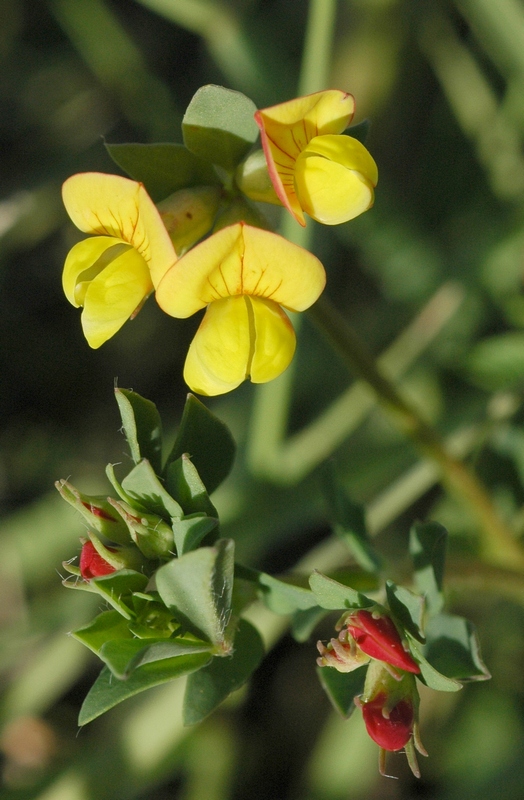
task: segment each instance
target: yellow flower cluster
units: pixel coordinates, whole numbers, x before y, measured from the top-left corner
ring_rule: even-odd
[[[232,390],[249,377],[256,384],[274,379],[288,367],[295,350],[295,333],[285,310],[302,311],[313,305],[323,290],[326,281],[323,266],[315,256],[274,233],[240,222],[224,227],[179,257],[161,215],[142,184],[119,176],[85,172],[69,178],[62,188],[66,210],[78,229],[93,236],[78,243],[69,251],[63,271],[63,289],[70,303],[82,309],[82,327],[89,345],[96,349],[116,333],[127,320],[134,317],[153,290],[160,307],[173,317],[186,318],[203,308],[207,309],[188,353],[183,376],[192,390],[205,395],[216,395]],[[327,91],[285,103],[256,113],[270,176],[278,199],[304,225],[304,212],[325,224],[337,224],[360,214],[372,205],[377,173],[375,162],[358,140],[341,135],[353,113],[353,99],[343,92]]]

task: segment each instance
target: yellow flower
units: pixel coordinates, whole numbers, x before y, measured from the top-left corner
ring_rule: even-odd
[[[67,255],[63,273],[63,288],[67,298],[75,307],[83,307],[82,324],[85,337],[92,348],[98,348],[118,331],[126,321],[137,313],[142,304],[177,258],[173,245],[157,210],[142,184],[119,176],[97,173],[83,173],[72,176],[63,185],[63,202],[72,221],[83,232],[96,235],[76,244]]]
[[[255,118],[261,131],[261,138],[270,176],[278,198],[301,225],[305,226],[304,211],[316,220],[325,224],[339,224],[357,216],[373,206],[374,188],[378,179],[377,166],[368,151],[357,139],[341,134],[349,124],[354,112],[354,101],[351,95],[338,90],[328,90],[292,100],[257,112]]]
[[[191,390],[204,395],[218,395],[234,389],[248,377],[255,383],[264,383],[280,375],[288,366],[293,356],[296,344],[294,331],[290,321],[281,306],[293,311],[303,311],[317,300],[325,285],[325,274],[321,262],[310,253],[275,234],[240,222],[222,229],[184,255],[162,280],[156,290],[156,301],[166,313],[179,318],[187,318],[207,305],[206,313],[189,349],[184,370],[184,377]]]

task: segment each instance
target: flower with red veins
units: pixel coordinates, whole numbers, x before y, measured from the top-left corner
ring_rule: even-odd
[[[362,609],[346,616],[343,623],[348,633],[354,640],[361,650],[372,658],[383,662],[401,670],[416,674],[420,673],[420,668],[407,650],[393,621],[390,617],[378,611],[371,612],[368,610]]]
[[[80,571],[84,580],[88,581],[95,577],[99,577],[110,574],[116,571],[116,568],[104,559],[97,551],[91,541],[87,541],[83,545],[80,557]],[[112,552],[117,552],[112,548],[107,548]]]
[[[261,131],[261,139],[269,174],[277,197],[302,226],[306,225],[304,213],[321,223],[331,225],[339,224],[352,219],[370,208],[374,201],[374,188],[378,180],[377,166],[371,155],[360,141],[350,136],[340,135],[348,127],[354,112],[354,101],[352,96],[340,90],[327,90],[291,100],[257,112],[254,117]],[[257,195],[256,199],[267,199]]]
[[[66,258],[62,278],[64,292],[71,305],[83,308],[81,319],[83,331],[90,347],[97,349],[118,331],[128,319],[133,319],[166,272],[176,263],[177,257],[173,244],[159,212],[142,184],[120,176],[93,172],[73,175],[63,184],[62,193],[64,205],[73,223],[83,232],[92,235],[73,246]]]
[[[221,229],[183,255],[174,267],[167,272],[156,290],[156,300],[163,311],[176,318],[187,318],[202,309],[206,311],[189,349],[184,368],[184,378],[192,391],[209,397],[233,390],[248,378],[254,383],[265,383],[279,376],[289,365],[294,355],[296,340],[294,329],[285,311],[300,312],[310,307],[322,293],[325,283],[325,271],[319,260],[308,251],[269,231],[240,222]]]

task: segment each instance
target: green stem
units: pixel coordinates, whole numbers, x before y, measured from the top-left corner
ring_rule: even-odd
[[[294,363],[276,380],[257,387],[252,415],[249,448],[255,461],[269,463],[272,454],[277,452],[285,435],[294,377]],[[298,95],[309,94],[326,88],[330,71],[332,46],[338,0],[310,0],[298,89]],[[303,228],[287,212],[279,229],[283,237],[306,249],[311,249],[312,225]],[[294,326],[298,334],[301,318],[297,316],[294,320]],[[267,426],[267,419],[271,419],[271,425]]]
[[[313,321],[338,352],[351,371],[367,382],[375,392],[378,400],[395,420],[398,426],[426,456],[438,465],[447,488],[465,503],[479,524],[481,537],[482,555],[491,562],[524,569],[524,553],[511,531],[500,518],[486,490],[479,480],[464,464],[449,453],[438,434],[400,394],[396,388],[379,370],[372,356],[356,333],[324,294],[308,312]]]
[[[309,11],[304,44],[303,56],[298,91],[299,96],[322,90],[328,85],[331,60],[331,53],[337,6],[337,0],[310,0]]]

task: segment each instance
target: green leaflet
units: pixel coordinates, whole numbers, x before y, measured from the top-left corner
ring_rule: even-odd
[[[79,725],[83,725],[95,719],[121,702],[138,693],[199,669],[209,661],[210,657],[208,653],[200,653],[192,655],[185,655],[145,664],[135,671],[126,681],[117,680],[106,665],[86,697],[79,713]]]
[[[184,454],[188,454],[208,492],[212,493],[229,474],[235,457],[236,446],[232,436],[226,425],[207,409],[205,405],[192,394],[188,394],[185,405],[180,425],[173,448],[167,459],[166,468]]]
[[[202,547],[169,562],[158,570],[156,574],[157,589],[162,599],[178,618],[182,618],[192,632],[214,644],[219,651],[229,652],[232,645],[228,625],[231,617],[234,568],[234,544],[232,540],[221,539],[212,547]]]
[[[258,666],[264,655],[263,643],[259,633],[247,620],[240,620],[238,630],[235,635],[233,655],[223,658],[214,657],[207,666],[189,676],[185,692],[183,713],[185,725],[191,725],[200,722],[212,712],[229,694],[242,686]]]
[[[185,146],[197,156],[220,166],[229,171],[233,171],[258,138],[259,131],[254,119],[254,115],[257,109],[254,103],[242,93],[214,85],[208,85],[200,88],[193,97],[185,113],[182,124],[183,137]]]
[[[119,408],[124,432],[128,443],[133,461],[137,464],[144,458],[150,462],[154,471],[159,474],[161,470],[162,446],[162,426],[160,416],[154,403],[129,390],[115,388],[115,395]]]

